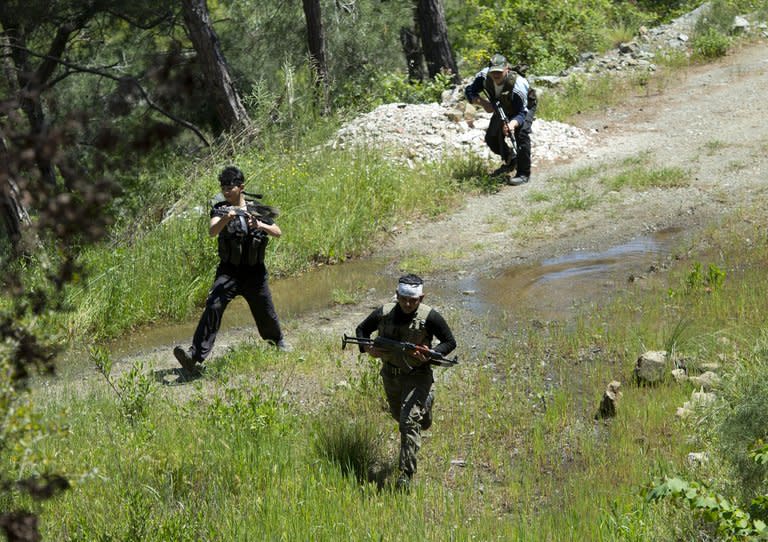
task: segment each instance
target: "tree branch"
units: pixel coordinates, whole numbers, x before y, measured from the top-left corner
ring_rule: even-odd
[[[75,72],[96,75],[110,79],[117,82],[129,81],[135,86],[149,107],[174,122],[194,132],[200,140],[204,143],[206,147],[210,147],[210,143],[202,133],[200,129],[190,122],[180,118],[156,104],[136,78],[132,76],[123,76],[119,77],[106,72],[99,68],[92,68],[76,64],[60,58],[51,57],[48,55],[40,54],[26,48],[22,48],[27,54],[57,63]],[[12,44],[11,47],[20,48]],[[50,84],[45,86],[50,89]]]

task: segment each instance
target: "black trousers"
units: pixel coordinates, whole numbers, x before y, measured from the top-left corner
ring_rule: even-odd
[[[530,176],[531,170],[531,139],[530,141],[531,128],[534,116],[534,111],[530,110],[522,126],[518,126],[514,131],[514,138],[517,145],[517,156],[516,163],[517,175],[521,175]],[[502,160],[506,161],[511,149],[507,143],[504,136],[501,119],[498,113],[494,113],[490,120],[489,126],[485,135],[485,141],[492,152],[501,156]]]
[[[277,343],[282,340],[283,336],[268,284],[268,274],[264,264],[250,267],[221,264],[217,269],[213,285],[206,301],[205,309],[194,334],[191,355],[197,361],[205,360],[210,354],[220,327],[224,311],[229,303],[238,295],[242,295],[248,304],[260,335],[263,339]]]

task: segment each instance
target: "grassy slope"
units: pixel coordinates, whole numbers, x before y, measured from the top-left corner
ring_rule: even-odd
[[[595,308],[572,329],[524,329],[496,352],[479,353],[477,364],[463,365],[440,378],[434,430],[426,437],[416,484],[411,495],[401,495],[354,476],[371,464],[385,473],[397,449],[396,427],[383,411],[375,368],[336,349],[338,345],[302,338],[296,353],[285,355],[247,345],[217,362],[191,401],[175,402],[172,388],[161,388],[141,370],[122,378],[121,403],[105,385],[93,387],[91,395],[66,394],[50,406],[67,405],[68,432],[41,440],[25,464],[47,466],[77,479],[74,489],[47,504],[43,527],[49,539],[93,540],[110,532],[110,539],[179,540],[394,540],[408,536],[417,540],[655,540],[688,539],[701,529],[682,508],[646,504],[639,492],[654,477],[668,472],[706,478],[726,490],[729,462],[718,454],[717,440],[697,433],[673,416],[694,389],[690,384],[666,384],[653,388],[637,388],[630,383],[635,356],[644,348],[673,348],[686,357],[691,371],[704,362],[720,361],[726,379],[750,373],[764,323],[766,288],[763,273],[768,256],[765,233],[736,216],[687,250],[693,256],[675,262],[669,272],[647,279],[600,312]],[[284,403],[279,393],[257,383],[269,379],[309,378],[325,389],[322,374],[329,363],[348,368],[350,386],[329,388],[315,412]],[[624,383],[618,417],[607,424],[591,419],[606,383],[614,378]],[[725,283],[713,289],[696,271],[698,262],[727,271]],[[709,451],[713,460],[700,471],[684,463],[688,451]],[[709,414],[709,437],[716,428]]]

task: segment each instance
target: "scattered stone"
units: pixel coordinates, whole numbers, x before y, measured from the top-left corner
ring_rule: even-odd
[[[638,385],[654,385],[664,380],[667,374],[668,363],[666,351],[648,351],[638,357],[634,371],[635,379]]]
[[[705,391],[710,391],[718,387],[722,379],[715,373],[711,371],[707,371],[701,375],[695,376],[690,376],[689,380],[691,383]]]
[[[704,406],[708,405],[712,403],[716,400],[716,394],[710,392],[698,391],[693,391],[691,397],[691,406],[695,407]]]
[[[741,16],[735,16],[731,28],[732,32],[737,34],[749,32],[750,28],[750,24],[748,20]]]
[[[688,378],[685,369],[680,368],[676,368],[671,371],[672,376],[675,381],[679,383],[686,381]]]
[[[620,389],[621,385],[619,381],[611,381],[608,385],[605,391],[597,412],[594,417],[596,419],[603,419],[615,417],[619,399],[621,395]]]
[[[685,402],[683,406],[678,408],[676,412],[676,416],[684,419],[691,415],[696,409],[710,405],[716,400],[716,396],[713,392],[699,391],[694,391],[691,395],[691,399]]]
[[[687,461],[689,465],[694,466],[699,466],[709,461],[709,458],[706,452],[692,452],[687,455]]]
[[[451,94],[447,100],[440,104],[385,104],[351,121],[338,130],[335,137],[329,144],[333,148],[346,148],[375,149],[389,158],[403,162],[436,162],[449,157],[473,154],[494,164],[500,159],[491,153],[484,141],[485,131],[490,121],[491,114],[475,108]],[[536,119],[532,127],[532,160],[534,164],[544,161],[553,161],[576,156],[587,149],[590,141],[587,133],[579,128],[561,122]]]

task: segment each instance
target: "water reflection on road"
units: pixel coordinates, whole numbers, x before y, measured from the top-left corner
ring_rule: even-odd
[[[651,263],[670,253],[674,232],[666,231],[635,239],[600,252],[586,251],[575,251],[560,257],[546,260],[532,264],[515,266],[496,276],[490,277],[471,276],[461,281],[458,286],[465,295],[464,306],[473,312],[491,315],[498,313],[510,315],[522,315],[541,320],[567,320],[581,303],[592,300],[605,293],[626,284],[629,277],[646,271]]]
[[[638,238],[600,252],[577,250],[563,256],[531,264],[514,266],[493,276],[478,276],[468,271],[462,278],[429,285],[430,303],[439,306],[458,305],[480,316],[503,315],[507,317],[545,320],[568,320],[578,305],[625,284],[629,276],[647,271],[648,266],[670,252],[676,231],[665,231]],[[365,294],[374,299],[383,300],[393,291],[397,272],[380,260],[368,259],[331,266],[326,266],[296,277],[271,281],[273,294],[280,317],[285,321],[326,309],[343,296],[361,297]],[[166,350],[173,344],[187,344],[193,334],[199,312],[193,321],[181,324],[156,325],[125,337],[111,345],[113,356],[118,357],[160,349]],[[222,334],[234,328],[253,328],[253,321],[248,308],[242,298],[236,298],[223,316]]]

